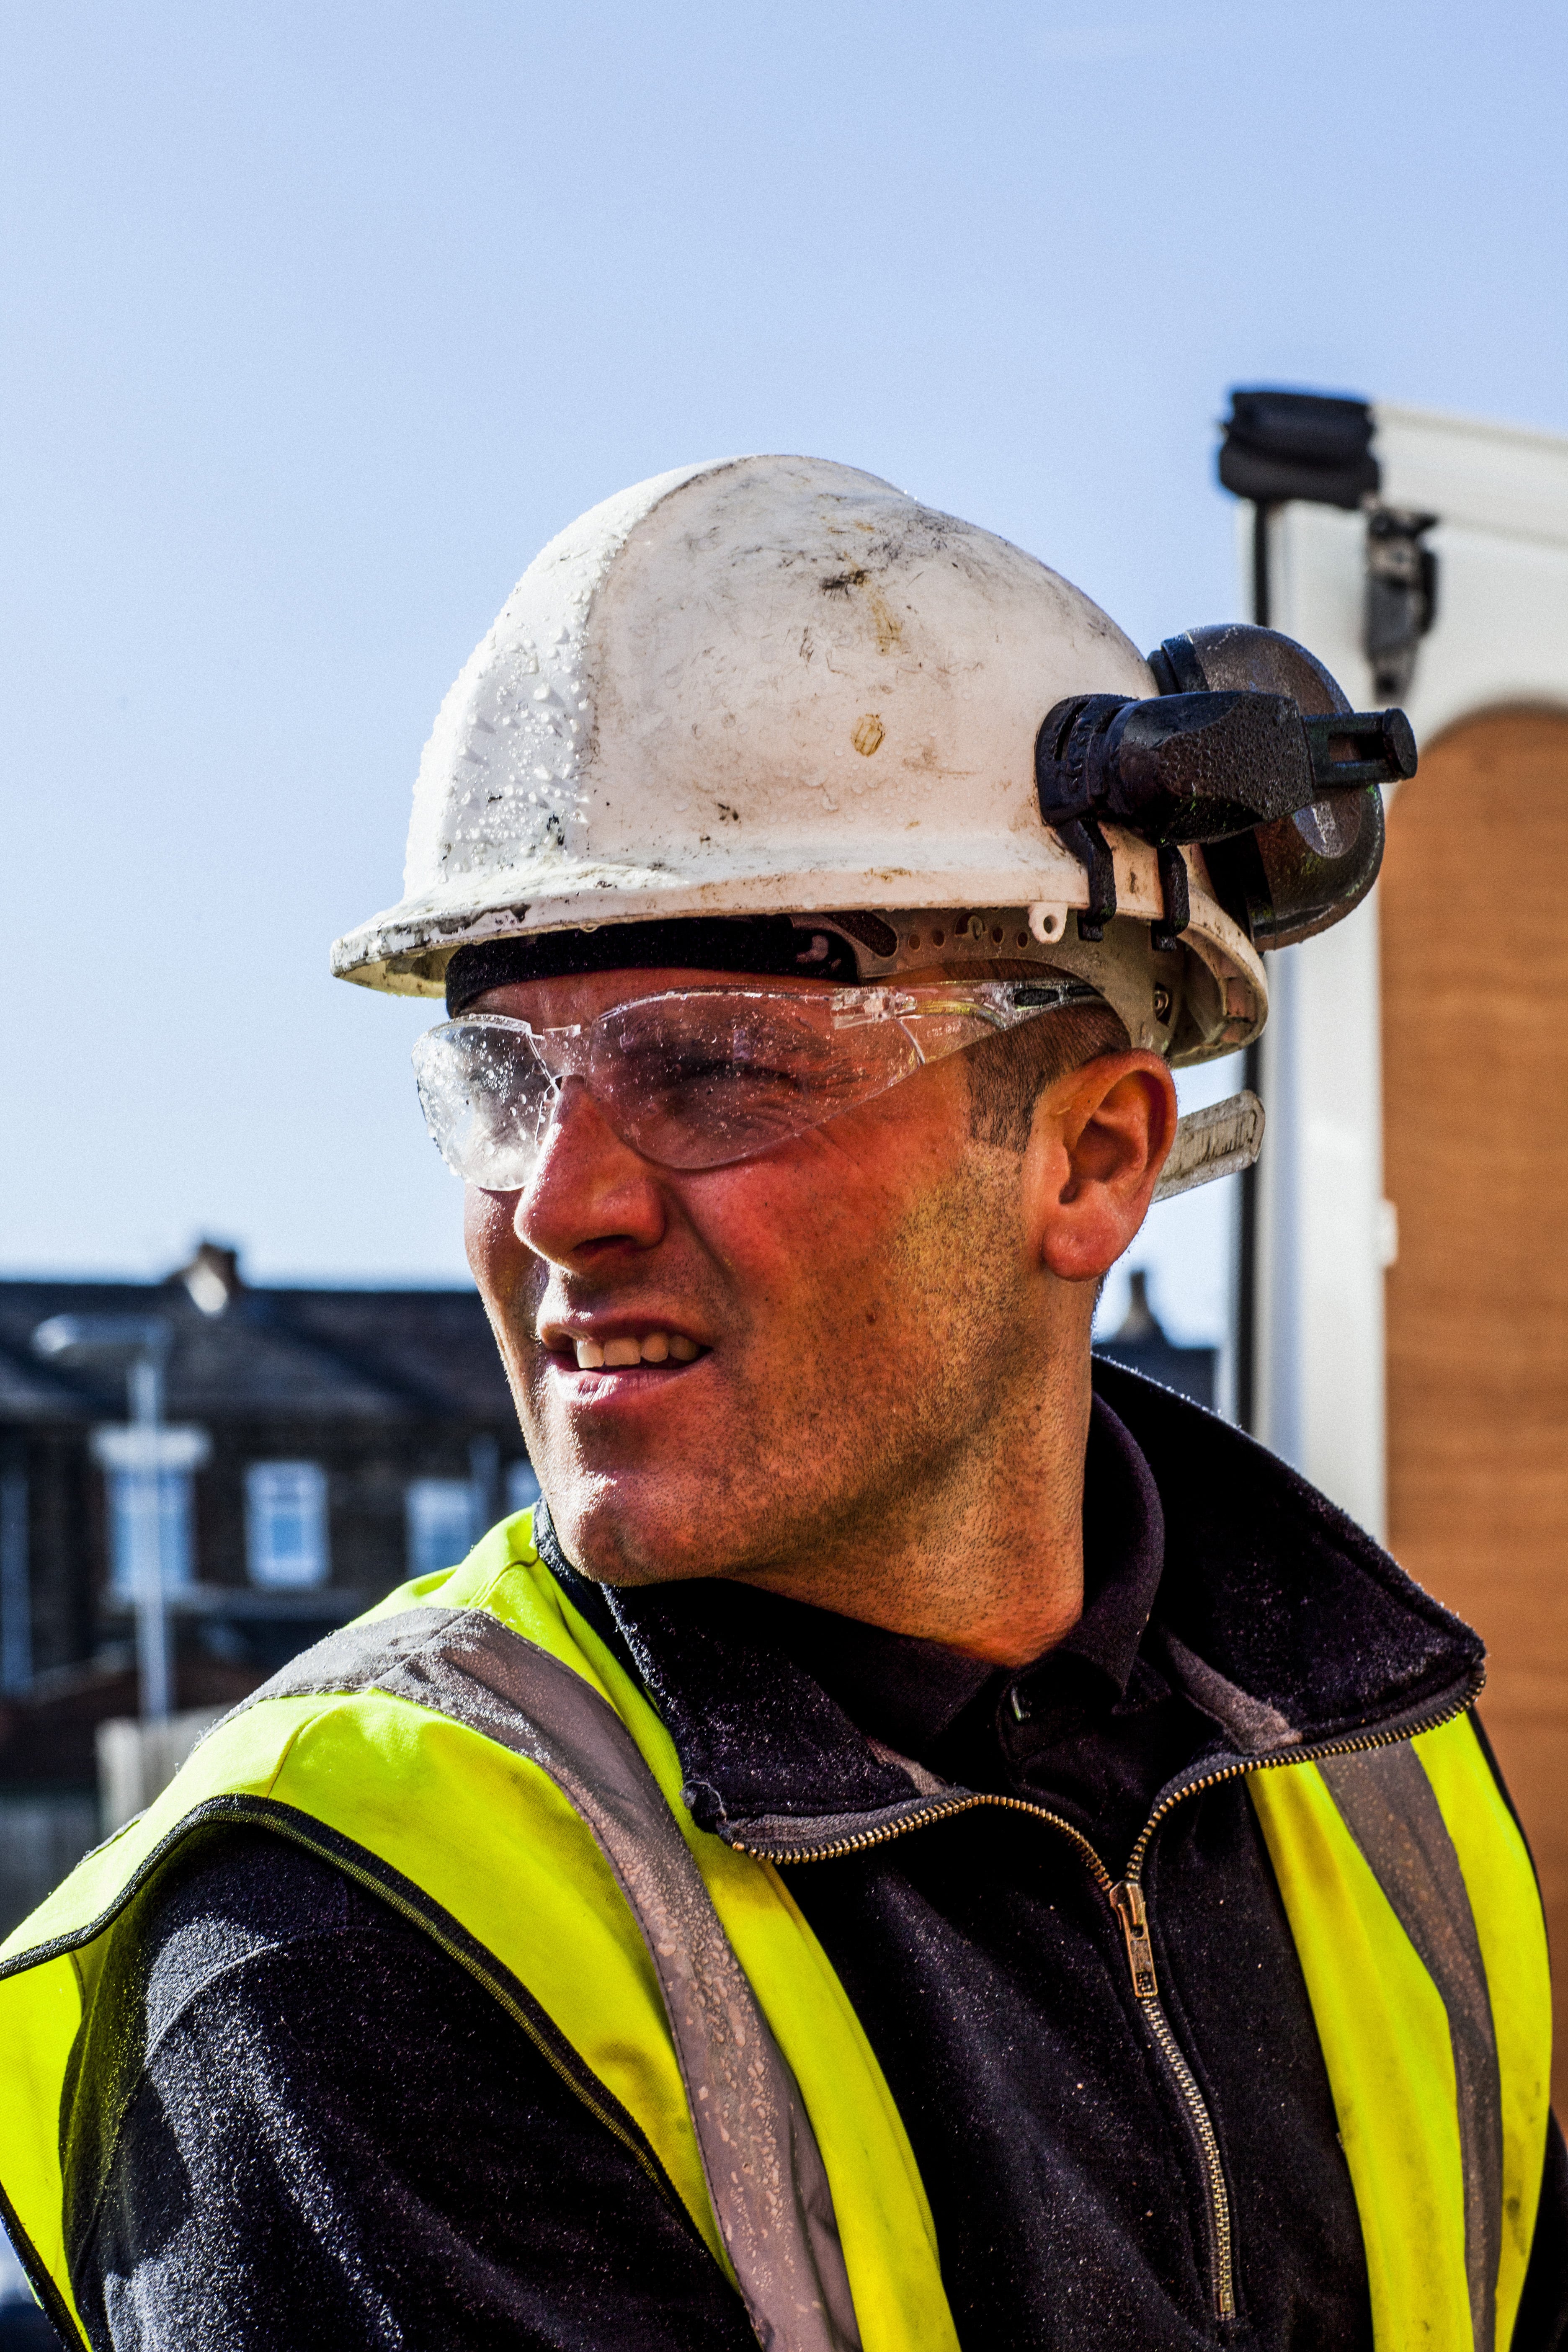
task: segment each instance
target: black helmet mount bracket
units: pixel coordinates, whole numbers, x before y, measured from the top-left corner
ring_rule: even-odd
[[[1152,928],[1155,948],[1170,949],[1189,920],[1188,874],[1181,845],[1202,844],[1217,898],[1258,948],[1286,945],[1342,918],[1370,887],[1382,858],[1382,785],[1415,775],[1417,753],[1408,720],[1399,709],[1357,714],[1316,659],[1280,633],[1237,625],[1168,638],[1150,659],[1161,693],[1146,699],[1085,694],[1062,700],[1047,715],[1036,740],[1036,781],[1041,816],[1089,872],[1089,906],[1077,917],[1079,939],[1098,940],[1117,909],[1113,860],[1101,827],[1107,820],[1134,832],[1156,849],[1165,914]]]

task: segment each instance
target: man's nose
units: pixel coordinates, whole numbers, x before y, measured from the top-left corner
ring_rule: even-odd
[[[555,1264],[574,1265],[616,1247],[642,1250],[655,1246],[667,1228],[666,1205],[656,1170],[614,1134],[584,1079],[568,1076],[555,1098],[530,1181],[518,1197],[513,1222],[517,1236],[540,1257]]]

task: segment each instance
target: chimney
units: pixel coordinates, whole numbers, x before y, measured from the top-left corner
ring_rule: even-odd
[[[237,1249],[204,1240],[199,1243],[192,1261],[168,1276],[169,1282],[183,1282],[195,1306],[205,1315],[215,1318],[223,1315],[243,1286],[238,1268]]]
[[[1116,1343],[1131,1344],[1151,1340],[1163,1340],[1164,1333],[1148,1301],[1146,1271],[1141,1268],[1131,1271],[1129,1278],[1129,1300],[1123,1322],[1112,1337]]]

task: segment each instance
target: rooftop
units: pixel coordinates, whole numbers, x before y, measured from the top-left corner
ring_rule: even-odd
[[[87,1362],[40,1360],[31,1344],[37,1327],[56,1316],[132,1316],[162,1319],[170,1334],[165,1409],[171,1418],[294,1417],[393,1420],[451,1417],[510,1424],[512,1415],[505,1379],[482,1305],[472,1288],[340,1289],[247,1286],[232,1252],[205,1243],[190,1264],[160,1283],[57,1280],[0,1280],[0,1423],[95,1421],[123,1414],[124,1370],[112,1360]]]

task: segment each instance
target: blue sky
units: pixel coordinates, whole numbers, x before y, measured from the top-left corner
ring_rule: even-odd
[[[1563,251],[1565,16],[1547,5],[1236,6],[728,5],[98,5],[15,0],[0,33],[0,379],[4,1181],[0,1269],[161,1273],[202,1233],[237,1242],[258,1278],[457,1276],[457,1192],[422,1136],[406,1052],[429,1014],[331,982],[329,940],[397,892],[410,781],[441,694],[534,550],[572,515],[621,485],[684,460],[751,449],[809,450],[865,467],[1021,542],[1095,594],[1142,643],[1237,609],[1230,503],[1212,484],[1215,421],[1237,380],[1341,388],[1568,430]],[[1160,1247],[1160,1296],[1187,1328],[1213,1318],[1215,1215]]]

